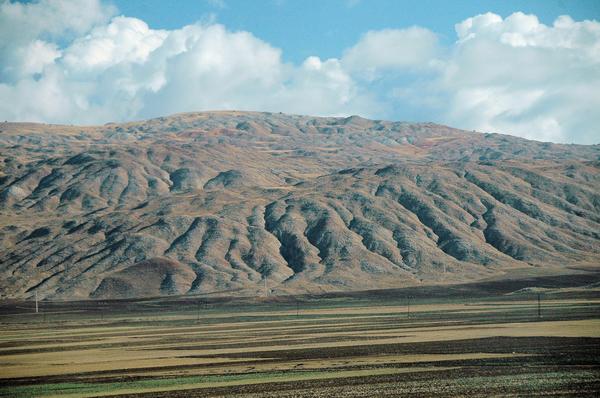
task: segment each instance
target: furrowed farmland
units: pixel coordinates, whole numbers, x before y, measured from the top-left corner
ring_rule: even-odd
[[[38,314],[33,302],[2,302],[0,346],[0,397],[53,396],[77,397],[100,396],[247,397],[270,396],[298,397],[427,396],[452,395],[539,395],[548,394],[590,396],[600,394],[600,292],[595,288],[567,287],[578,278],[545,277],[534,283],[554,287],[506,291],[507,287],[518,285],[515,281],[312,296],[248,298],[188,297],[106,301],[40,302]]]

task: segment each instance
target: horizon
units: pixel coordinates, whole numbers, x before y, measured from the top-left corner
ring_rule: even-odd
[[[56,126],[92,128],[102,127],[114,125],[133,124],[154,120],[174,117],[180,115],[211,114],[215,114],[219,113],[226,114],[258,114],[281,115],[319,119],[346,119],[356,117],[371,121],[380,121],[394,123],[406,123],[412,125],[433,125],[445,127],[470,133],[481,134],[494,134],[502,136],[507,136],[524,139],[524,140],[543,143],[550,143],[556,145],[595,146],[600,145],[600,140],[596,143],[585,144],[575,143],[564,143],[548,141],[543,141],[531,138],[522,137],[515,135],[502,132],[491,132],[463,129],[441,123],[430,121],[391,120],[366,118],[359,115],[337,116],[323,116],[300,114],[281,112],[241,110],[226,109],[220,110],[210,110],[196,111],[180,112],[144,119],[139,119],[120,122],[111,121],[100,124],[76,124],[54,123],[19,121],[8,121],[0,122],[0,125],[5,124],[26,124]]]
[[[0,1],[0,120],[73,125],[97,125],[144,120],[178,113],[226,110],[266,112],[333,117],[356,115],[370,119],[413,122],[429,122],[461,129],[512,135],[543,142],[587,144],[599,144],[600,106],[600,3],[584,0],[568,2],[555,1],[459,2],[450,4],[433,0],[414,6],[404,2],[345,0],[325,2],[264,1],[256,3],[231,0],[183,1],[175,9],[157,1],[88,0],[84,2],[43,0],[27,2]]]

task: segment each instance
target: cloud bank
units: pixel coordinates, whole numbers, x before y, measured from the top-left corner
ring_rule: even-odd
[[[340,49],[340,58],[324,59],[312,55],[298,65],[283,62],[281,50],[247,32],[234,32],[217,23],[199,23],[172,30],[155,30],[139,19],[118,15],[118,10],[98,1],[42,0],[31,3],[0,2],[0,119],[57,123],[91,124],[147,118],[178,112],[221,109],[260,110],[319,115],[342,115],[359,114],[371,118],[432,120],[462,128],[507,133],[534,139],[558,142],[600,143],[600,23],[593,21],[574,21],[568,16],[559,17],[551,26],[544,25],[534,16],[517,12],[504,19],[492,13],[474,16],[456,24],[456,41],[450,46],[442,46],[434,32],[418,26],[366,32],[351,48]]]

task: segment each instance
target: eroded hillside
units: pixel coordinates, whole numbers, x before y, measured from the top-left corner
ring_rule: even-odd
[[[276,293],[381,288],[421,284],[459,282],[503,275],[524,267],[540,270],[599,264],[600,256],[600,146],[561,145],[536,142],[509,136],[468,132],[433,124],[410,124],[350,118],[319,118],[268,113],[214,112],[185,114],[139,122],[90,127],[0,123],[0,291],[3,297],[30,297],[37,291],[39,296],[65,299],[168,295],[224,291],[250,293],[262,291],[265,284]]]

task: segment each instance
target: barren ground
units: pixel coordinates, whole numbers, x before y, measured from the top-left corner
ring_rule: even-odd
[[[40,302],[41,313],[33,314],[33,302],[3,302],[0,306],[0,397],[56,396],[75,397],[100,396],[296,397],[433,396],[555,395],[597,396],[600,392],[600,292],[594,285],[600,275],[590,273],[583,278],[577,275],[440,287],[389,290],[318,296],[216,299],[185,297],[111,301]],[[540,312],[538,317],[537,292],[542,290]]]

